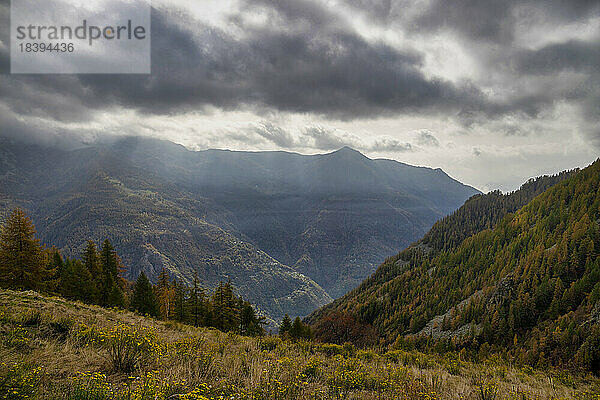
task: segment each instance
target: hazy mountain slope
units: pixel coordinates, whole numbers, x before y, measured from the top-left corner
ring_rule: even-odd
[[[589,167],[555,185],[534,199],[514,214],[508,214],[492,229],[486,229],[466,239],[456,248],[431,258],[418,251],[412,251],[410,258],[394,257],[379,269],[395,269],[395,275],[378,273],[360,288],[337,303],[336,308],[355,314],[364,322],[371,323],[390,340],[408,334],[418,344],[420,335],[444,342],[443,346],[462,346],[477,350],[483,343],[505,349],[529,363],[562,363],[575,358],[594,370],[600,368],[600,359],[594,349],[600,339],[599,318],[600,302],[600,160]]]
[[[189,279],[193,268],[199,267],[204,284],[211,287],[220,280],[230,278],[242,294],[276,319],[284,313],[304,315],[355,286],[373,271],[385,255],[403,248],[423,234],[434,221],[455,208],[476,191],[449,178],[440,171],[381,160],[371,160],[356,151],[346,148],[332,154],[309,156],[280,152],[253,153],[215,150],[194,152],[169,142],[138,138],[126,138],[114,142],[68,151],[4,140],[0,146],[1,205],[7,209],[19,203],[31,213],[44,242],[56,244],[69,256],[79,255],[86,240],[110,238],[130,269],[129,278],[135,278],[141,268],[154,278],[164,264],[178,278]]]
[[[330,154],[307,156],[283,152],[237,152],[217,150],[190,152],[181,146],[140,138],[128,138],[119,142],[116,151],[135,165],[194,193],[212,199],[228,211],[232,225],[268,254],[315,280],[333,297],[339,297],[360,283],[387,255],[407,246],[423,235],[436,220],[453,211],[477,191],[450,178],[440,170],[416,167],[388,160],[371,160],[355,150],[344,148]]]
[[[15,197],[29,200],[5,202],[5,213],[16,204],[23,206],[32,214],[43,242],[55,245],[66,255],[79,256],[88,238],[98,242],[109,237],[128,267],[128,278],[135,278],[141,269],[154,277],[165,267],[177,278],[188,281],[197,267],[204,286],[211,287],[221,280],[230,279],[241,294],[271,318],[278,319],[286,312],[303,315],[332,300],[313,280],[280,263],[235,233],[222,216],[226,212],[209,200],[180,191],[171,185],[160,183],[144,172],[115,157],[87,149],[71,152],[4,143],[3,153],[10,152],[18,162],[3,171],[6,178],[1,187],[11,190]],[[24,157],[33,151],[38,157]]]
[[[486,229],[492,228],[503,218],[508,214],[516,211],[527,204],[537,196],[561,181],[575,175],[579,170],[561,172],[553,176],[543,176],[530,180],[522,185],[518,190],[506,194],[496,191],[471,197],[459,209],[435,223],[425,236],[396,255],[387,259],[384,263],[379,266],[375,273],[363,282],[355,289],[342,298],[316,311],[308,317],[308,321],[314,323],[322,317],[335,310],[351,310],[356,314],[359,306],[376,293],[379,287],[405,271],[417,267],[419,262],[423,259],[433,259],[443,251],[449,251],[454,250],[467,238]],[[370,316],[367,322],[372,322]]]

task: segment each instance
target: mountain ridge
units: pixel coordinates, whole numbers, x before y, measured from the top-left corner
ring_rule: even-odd
[[[67,256],[79,256],[87,239],[99,241],[109,237],[130,268],[128,278],[134,279],[142,268],[153,279],[163,266],[179,279],[189,282],[195,268],[203,270],[204,284],[211,288],[220,280],[232,277],[241,294],[275,320],[284,313],[305,315],[355,286],[388,254],[406,246],[424,232],[437,219],[450,212],[477,190],[439,176],[434,170],[408,167],[382,168],[374,161],[353,150],[310,156],[284,152],[237,152],[217,150],[194,152],[174,143],[146,138],[129,137],[115,142],[67,151],[11,141],[0,145],[0,207],[6,210],[19,205],[32,215],[44,242],[56,244]],[[451,191],[443,199],[432,189],[437,185]],[[282,276],[286,277],[281,285],[275,284]]]

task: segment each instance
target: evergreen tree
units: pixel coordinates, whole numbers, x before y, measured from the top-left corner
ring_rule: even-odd
[[[246,301],[243,301],[240,299],[241,304],[240,309],[241,309],[240,316],[240,334],[248,336],[261,336],[264,334],[264,330],[261,325],[264,324],[264,317],[257,317],[254,309],[250,303]]]
[[[141,314],[146,314],[155,317],[159,315],[158,305],[154,293],[152,286],[144,272],[142,271],[139,275],[134,286],[134,290],[131,301],[130,308],[135,311]]]
[[[45,263],[45,270],[43,274],[44,277],[40,284],[39,290],[49,293],[56,294],[60,283],[60,270],[65,266],[59,251],[54,246],[51,249],[44,251]]]
[[[125,308],[125,296],[123,291],[120,286],[115,284],[116,285],[112,285],[110,293],[108,295],[108,304],[113,307]]]
[[[173,286],[174,290],[174,297],[173,318],[177,321],[184,323],[187,323],[189,318],[188,310],[186,306],[186,298],[187,290],[185,286],[179,282],[175,282]]]
[[[289,330],[290,337],[297,339],[301,337],[303,333],[303,325],[299,317],[296,317],[293,322],[290,331]]]
[[[90,273],[91,277],[91,301],[97,304],[101,302],[103,289],[104,291],[105,280],[97,249],[95,244],[93,241],[89,240],[82,256],[83,262]]]
[[[103,282],[100,299],[100,305],[111,307],[115,306],[120,307],[124,307],[124,296],[122,292],[121,282],[121,278],[119,275],[120,261],[113,247],[107,238],[103,243],[100,255],[101,266],[103,274]]]
[[[93,304],[94,300],[91,288],[92,288],[92,279],[88,270],[80,260],[67,260],[60,276],[60,295],[68,299],[77,300]]]
[[[21,290],[27,289],[44,290],[44,282],[50,274],[47,257],[38,239],[35,238],[35,227],[23,210],[17,208],[13,211],[0,231],[0,286]]]
[[[208,312],[206,305],[206,296],[203,290],[199,286],[199,282],[197,270],[195,270],[194,275],[193,286],[190,293],[190,297],[188,300],[189,307],[190,321],[194,326],[207,325],[211,321],[207,321],[207,316]]]
[[[237,329],[239,321],[239,314],[237,304],[237,300],[234,295],[232,286],[230,280],[224,284],[220,282],[213,296],[212,303],[213,318],[212,325],[216,328],[223,331],[233,331]]]
[[[292,323],[291,319],[288,314],[285,314],[279,327],[279,334],[282,335],[289,333],[292,327]]]
[[[60,253],[57,249],[53,248],[51,252],[50,262],[53,269],[57,270],[56,271],[57,276],[60,277],[65,265],[64,261]]]
[[[312,335],[311,336],[311,331],[309,326],[304,324],[301,320],[300,317],[296,317],[289,331],[289,336],[294,339],[310,339]]]

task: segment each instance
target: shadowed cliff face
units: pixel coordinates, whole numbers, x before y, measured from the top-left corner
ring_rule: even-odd
[[[388,160],[372,160],[347,147],[330,154],[309,156],[280,152],[238,152],[214,150],[194,152],[170,142],[138,138],[126,138],[113,143],[67,151],[3,140],[0,147],[0,207],[5,211],[18,204],[32,214],[42,240],[58,247],[67,255],[78,257],[86,240],[111,238],[128,268],[128,278],[134,279],[142,268],[153,278],[164,265],[177,278],[189,282],[195,268],[208,288],[213,287],[218,281],[230,279],[244,297],[256,304],[266,314],[275,319],[285,314],[304,315],[353,288],[373,271],[382,260],[420,238],[437,219],[451,212],[477,191],[450,178],[440,170],[414,167]]]

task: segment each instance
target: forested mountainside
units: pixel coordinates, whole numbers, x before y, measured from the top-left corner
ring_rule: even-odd
[[[98,242],[110,237],[128,269],[127,279],[134,280],[142,269],[153,280],[164,267],[175,278],[189,284],[196,269],[204,286],[210,289],[229,278],[243,297],[255,304],[261,312],[276,320],[285,314],[305,315],[355,286],[373,271],[383,257],[415,241],[438,219],[451,212],[477,191],[450,178],[440,170],[414,167],[387,160],[372,160],[348,148],[330,154],[309,156],[280,152],[247,153],[215,150],[195,152],[169,142],[139,138],[125,138],[117,141],[73,150],[64,150],[0,138],[0,212],[4,217],[14,206],[21,206],[32,217],[43,243],[54,244],[65,256],[74,257],[81,255],[88,239]]]
[[[381,264],[373,275],[368,278],[359,286],[345,296],[312,313],[307,319],[313,323],[325,315],[336,309],[340,310],[345,308],[345,303],[352,303],[362,292],[371,293],[378,285],[394,278],[402,271],[414,266],[411,262],[416,254],[432,259],[444,250],[449,251],[455,249],[468,237],[485,229],[491,228],[509,213],[516,211],[528,203],[534,198],[557,183],[575,174],[578,170],[560,172],[556,175],[532,178],[522,185],[518,190],[505,194],[495,191],[485,194],[475,195],[466,201],[458,210],[436,222],[425,236],[394,256],[387,259]]]
[[[475,195],[462,206],[457,211],[437,222],[425,236],[419,242],[432,250],[434,254],[440,251],[456,248],[466,238],[485,229],[493,228],[500,220],[508,214],[516,211],[530,202],[534,198],[562,180],[574,175],[578,170],[564,171],[556,175],[539,177],[530,179],[514,192],[503,194],[499,191],[495,191],[482,195]]]
[[[600,251],[600,160],[585,169],[525,184],[524,191],[503,197],[496,193],[472,199],[456,213],[436,225],[424,240],[386,261],[374,275],[353,292],[313,316],[311,320],[315,322],[334,312],[346,312],[365,324],[370,324],[390,342],[396,341],[397,345],[435,347],[439,349],[463,348],[477,352],[509,352],[517,360],[536,365],[571,363],[598,371],[600,367],[600,326],[600,267],[598,258]],[[519,204],[556,181],[560,181],[517,211],[501,216],[491,204]],[[478,229],[484,230],[467,238],[453,249],[451,241]],[[472,224],[467,222],[474,218],[485,221]],[[445,238],[450,238],[448,247],[444,243]]]

